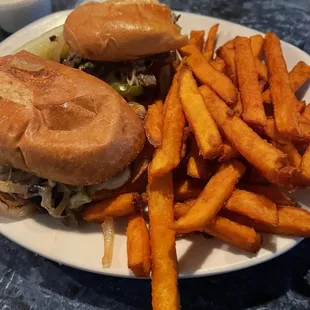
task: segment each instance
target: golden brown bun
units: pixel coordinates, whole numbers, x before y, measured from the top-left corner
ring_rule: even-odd
[[[131,60],[154,54],[175,50],[187,44],[188,40],[187,36],[181,35],[179,29],[173,22],[171,18],[171,11],[167,6],[148,2],[122,1],[110,1],[103,3],[92,2],[75,9],[68,17],[64,26],[64,37],[68,45],[79,55],[90,60],[113,61]]]
[[[84,185],[102,182],[124,169],[137,155],[143,147],[145,139],[142,123],[120,95],[104,82],[90,75],[54,62],[42,59],[27,52],[23,51],[15,55],[6,56],[0,59],[0,164],[9,165],[35,174],[41,177],[73,185]]]

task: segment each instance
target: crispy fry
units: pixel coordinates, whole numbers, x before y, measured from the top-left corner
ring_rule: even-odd
[[[287,159],[285,155],[259,136],[238,117],[233,114],[226,105],[211,89],[206,86],[201,86],[200,90],[204,98],[206,106],[207,106],[212,116],[229,141],[238,151],[242,155],[253,165],[260,170],[263,175],[272,182],[278,182],[280,177],[280,170],[285,167],[287,163]],[[264,154],[264,160],[262,160],[262,154]]]
[[[189,180],[183,180],[179,181],[174,184],[174,195],[175,201],[184,201],[190,199],[197,198],[205,187],[206,181],[196,180],[191,180],[193,179]]]
[[[242,100],[243,112],[242,116],[245,122],[251,125],[258,126],[264,126],[266,122],[266,117],[257,74],[255,67],[254,60],[249,39],[245,37],[236,37],[235,42],[235,58],[238,83]]]
[[[227,74],[229,78],[230,78],[234,85],[237,85],[237,79],[235,61],[235,54],[234,45],[232,48],[228,48],[230,47],[223,45],[217,52],[217,54],[224,60]]]
[[[221,57],[217,56],[215,59],[210,61],[210,65],[211,65],[217,70],[222,73],[225,73],[225,66],[226,66],[224,61]]]
[[[197,30],[192,30],[190,34],[190,39],[189,43],[192,45],[196,46],[197,50],[198,48],[201,53],[203,51],[204,43],[204,39],[205,31],[201,30],[195,31]]]
[[[220,216],[216,216],[213,223],[209,224],[201,230],[204,231],[210,235],[244,250],[255,253],[260,249],[261,245],[261,238],[253,229],[243,225],[241,225],[230,220]],[[175,216],[176,219],[186,215],[190,211],[191,207],[190,205],[183,203],[177,203],[174,208]]]
[[[136,277],[149,277],[151,266],[151,259],[149,233],[144,219],[140,213],[135,213],[129,216],[128,224],[126,232],[127,238],[127,248],[128,266],[132,271]]]
[[[310,120],[310,104],[309,104],[307,105],[306,105],[303,112],[302,113],[303,116]]]
[[[181,152],[181,160],[186,157],[188,145],[188,142],[189,136],[191,132],[191,128],[189,127],[185,127],[184,129],[182,141]]]
[[[269,74],[270,89],[274,110],[275,120],[277,128],[280,134],[286,137],[298,137],[300,134],[298,125],[297,100],[290,86],[290,82],[284,58],[282,52],[279,38],[274,34],[270,32],[267,32],[265,42],[265,50],[266,58]]]
[[[197,79],[203,84],[207,84],[228,104],[233,104],[237,99],[237,90],[229,78],[222,73],[213,68],[207,61],[204,56],[200,53],[198,49],[193,46],[188,45],[181,48],[180,51],[183,56],[187,56],[187,63],[193,71]]]
[[[169,228],[172,223],[174,218],[173,201],[173,191],[172,174],[168,173],[160,177],[153,177],[149,174],[147,194],[148,199],[150,226],[151,254],[152,260],[152,304],[154,310],[163,310],[161,309],[174,310],[180,308],[178,291],[177,286],[177,262],[175,244],[175,232]]]
[[[240,92],[238,92],[236,104],[233,106],[233,110],[234,112],[237,116],[241,117],[241,116],[243,112],[243,108]]]
[[[254,193],[265,196],[266,197],[272,201],[277,205],[284,205],[295,206],[296,204],[287,194],[283,192],[278,188],[272,185],[260,185],[246,184],[242,183],[241,188]]]
[[[205,47],[204,55],[207,61],[209,61],[213,59],[214,52],[215,46],[216,37],[219,25],[220,24],[215,24],[210,28],[206,42]]]
[[[230,212],[225,211],[224,216],[234,221],[246,226],[253,227],[256,231],[261,232],[283,235],[299,237],[310,237],[310,212],[304,209],[296,207],[286,206],[277,206],[278,214],[278,226],[274,227],[262,224],[254,221],[244,216]]]
[[[194,138],[195,137],[191,137],[190,142],[190,154],[188,159],[187,170],[187,175],[188,175],[194,178],[202,179],[206,179],[211,176],[211,172],[207,167],[206,162],[199,154],[199,150],[196,142]]]
[[[224,46],[228,48],[234,49],[234,40],[236,39],[232,39],[228,41],[222,46]]]
[[[309,145],[306,151],[302,157],[301,163],[299,169],[300,172],[302,177],[309,183],[310,181],[310,148]]]
[[[145,119],[144,126],[147,138],[150,143],[151,144],[155,147],[157,147],[161,145],[162,139],[162,134],[163,118],[162,109],[160,108],[160,104],[155,103],[153,104],[148,106],[147,114]]]
[[[178,232],[183,233],[190,232],[201,229],[213,221],[214,218],[222,206],[231,194],[235,186],[244,173],[245,171],[245,166],[236,160],[231,161],[222,165],[216,174],[212,176],[202,192],[195,202],[189,213],[171,225],[171,228]]]
[[[254,35],[250,37],[250,42],[253,56],[255,57],[259,57],[261,55],[263,48],[264,43],[264,39],[262,35]]]
[[[177,73],[173,80],[173,82],[165,102],[165,111],[163,120],[162,135],[162,143],[160,147],[156,149],[152,163],[151,162],[150,173],[153,175],[162,175],[172,170],[179,165],[181,157],[181,150],[183,135],[185,124],[185,119],[179,99],[178,93],[179,83],[179,78]]]
[[[270,200],[264,196],[259,195],[245,190],[235,189],[231,196],[223,208],[236,213],[241,214],[250,218],[258,222],[273,226],[277,226],[278,222],[278,217],[276,205]]]
[[[185,116],[193,131],[200,151],[201,156],[205,159],[210,158],[214,158],[219,155],[222,141],[221,137],[216,125],[204,103],[204,101],[199,91],[194,78],[191,72],[188,68],[184,67],[180,72],[180,99]]]
[[[303,113],[305,109],[307,104],[306,101],[298,101],[297,104],[297,109],[298,113]]]
[[[292,91],[295,92],[309,79],[310,79],[310,66],[305,63],[306,62],[300,61],[293,67],[289,74],[289,78]]]
[[[89,222],[93,222],[102,223],[107,215],[108,216],[115,217],[127,215],[136,211],[141,207],[141,199],[138,193],[126,193],[128,194],[123,194],[115,198],[95,203],[90,205],[83,210],[82,215],[83,219]]]
[[[264,131],[267,137],[268,137],[273,141],[279,142],[284,144],[288,142],[288,140],[282,137],[278,131],[276,127],[275,122],[273,117],[268,117],[266,121],[266,124],[264,128]]]
[[[310,77],[310,68],[307,64],[302,61],[299,61],[293,68],[289,73],[289,75],[290,85],[293,92],[296,92]],[[262,94],[265,103],[271,103],[271,100],[270,89],[268,89]]]
[[[261,80],[268,81],[268,70],[266,64],[263,63],[260,59],[256,58],[254,60],[255,66],[258,76]]]
[[[277,142],[276,147],[282,151],[283,153],[287,154],[288,162],[291,166],[297,168],[300,166],[301,160],[301,156],[295,146],[290,142],[288,142],[284,144],[278,143]]]
[[[219,157],[219,162],[224,162],[228,161],[233,158],[236,158],[240,155],[236,149],[227,141],[223,141],[222,148],[222,152],[220,158]]]

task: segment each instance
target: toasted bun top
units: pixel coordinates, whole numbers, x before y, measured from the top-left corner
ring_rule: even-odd
[[[120,95],[115,92],[110,86],[95,77],[52,61],[44,60],[27,52],[23,51],[17,54],[0,58],[0,129],[0,164],[9,165],[32,173],[41,177],[73,185],[85,185],[99,183],[113,176],[125,168],[137,155],[143,147],[145,139],[142,123]]]
[[[64,26],[64,37],[67,43],[78,55],[91,60],[112,61],[132,60],[149,55],[161,53],[177,49],[187,44],[188,40],[187,36],[181,35],[180,30],[174,23],[171,14],[171,10],[165,5],[159,4],[149,1],[117,0],[119,1],[110,1],[103,3],[92,2],[75,9],[68,17]]]

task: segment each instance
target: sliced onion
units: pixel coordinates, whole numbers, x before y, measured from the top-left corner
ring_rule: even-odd
[[[110,268],[111,266],[112,259],[113,255],[114,237],[114,221],[112,217],[108,216],[106,216],[104,221],[101,226],[104,237],[104,255],[102,259],[102,264],[103,268]]]
[[[28,193],[28,185],[24,185],[16,183],[14,183],[10,181],[0,181],[0,192],[9,193],[13,193],[22,195],[26,196]]]
[[[37,72],[45,68],[45,66],[41,64],[29,62],[28,60],[22,59],[17,57],[13,57],[13,58],[10,62],[10,66],[14,68],[16,68],[25,71],[33,72]]]
[[[16,218],[22,217],[26,217],[35,212],[36,208],[35,205],[34,205],[30,203],[23,206],[12,208],[3,203],[0,202],[0,215],[2,216],[13,217],[18,217]]]
[[[92,201],[92,199],[89,194],[88,194],[84,191],[80,191],[78,192],[70,198],[69,204],[69,208],[72,209],[77,209],[81,207],[83,205],[88,203]]]
[[[45,209],[51,214],[51,210],[53,205],[52,196],[52,190],[50,187],[40,186],[38,192],[39,194],[42,198],[41,202],[41,206]]]
[[[66,191],[63,193],[63,197],[61,201],[54,211],[53,212],[53,216],[61,216],[64,211],[69,204],[70,191]]]

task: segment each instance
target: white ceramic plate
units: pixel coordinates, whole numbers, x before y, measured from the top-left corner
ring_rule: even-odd
[[[34,218],[29,218],[17,221],[0,217],[0,232],[5,236],[24,247],[38,254],[60,263],[92,272],[127,277],[132,276],[127,267],[126,242],[125,230],[126,226],[126,219],[116,219],[116,234],[112,267],[108,269],[101,268],[101,258],[103,254],[103,239],[99,225],[86,225],[75,231],[67,228],[50,217],[43,215],[38,215]],[[273,258],[285,252],[295,246],[301,239],[268,236],[264,236],[264,248],[256,254],[249,254],[214,239],[207,239],[198,235],[177,241],[177,250],[181,277],[192,277],[222,273],[249,267]],[[0,55],[10,54],[25,43],[51,29],[63,23],[69,11],[63,11],[48,16],[28,26],[16,33],[0,44]],[[220,28],[218,44],[220,45],[237,35],[250,36],[258,32],[242,26],[214,18],[186,13],[182,13],[180,23],[184,32],[188,34],[191,29],[203,29],[208,30],[210,26],[216,23],[220,23]],[[282,46],[289,70],[300,60],[310,63],[310,56],[290,44],[283,42]],[[307,191],[302,191],[295,194],[298,201],[305,207],[310,205],[310,196],[307,201]],[[302,95],[305,100],[310,101],[310,90],[304,90]]]

